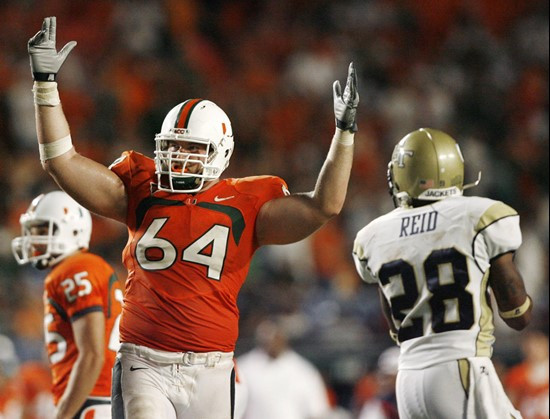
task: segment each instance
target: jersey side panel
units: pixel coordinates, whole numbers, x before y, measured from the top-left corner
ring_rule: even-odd
[[[476,235],[474,239],[474,256],[479,268],[485,271],[481,286],[481,317],[479,322],[480,330],[476,344],[476,356],[491,356],[494,339],[494,315],[491,307],[488,289],[489,269],[491,259],[508,252],[517,250],[521,243],[521,231],[519,225],[519,215],[513,208],[499,201],[490,201],[488,206],[483,206],[483,211],[475,227]]]

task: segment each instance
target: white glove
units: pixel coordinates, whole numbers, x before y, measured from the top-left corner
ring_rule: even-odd
[[[359,96],[357,88],[357,77],[355,69],[352,62],[349,66],[346,87],[342,96],[340,82],[336,80],[333,84],[333,91],[334,111],[336,122],[336,127],[344,131],[349,131],[353,133],[357,131],[356,116],[357,107],[359,102]]]
[[[56,17],[46,17],[43,22],[42,29],[28,41],[28,50],[30,59],[31,70],[35,81],[55,81],[57,73],[70,52],[77,45],[77,41],[69,41],[58,53],[56,49]]]

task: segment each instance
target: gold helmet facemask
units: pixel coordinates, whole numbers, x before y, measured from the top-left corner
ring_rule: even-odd
[[[422,128],[408,134],[400,140],[394,149],[391,160],[388,165],[388,185],[396,207],[407,207],[416,206],[415,201],[435,201],[454,196],[461,196],[463,191],[478,184],[480,180],[481,173],[479,173],[477,181],[471,184],[464,185],[464,159],[458,145],[454,139],[444,132],[428,128]]]

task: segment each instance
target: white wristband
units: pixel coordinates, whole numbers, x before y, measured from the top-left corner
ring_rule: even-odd
[[[345,131],[338,129],[337,128],[334,136],[333,139],[334,140],[338,143],[345,146],[350,146],[354,144],[354,135],[356,134],[349,131]]]
[[[53,142],[49,143],[39,144],[39,149],[40,159],[43,164],[46,161],[54,158],[66,153],[73,148],[71,136],[67,134],[67,136]]]
[[[34,103],[38,105],[49,106],[56,106],[60,104],[60,99],[58,91],[56,82],[51,82],[35,81],[33,85]]]
[[[525,301],[523,304],[516,308],[505,312],[499,311],[499,313],[502,319],[507,319],[516,318],[521,316],[530,308],[531,304],[531,300],[529,296],[527,296]]]

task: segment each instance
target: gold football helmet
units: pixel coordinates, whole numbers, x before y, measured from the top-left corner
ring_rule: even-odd
[[[449,197],[462,195],[464,189],[477,185],[480,180],[480,172],[476,183],[464,185],[464,158],[456,141],[449,135],[441,131],[429,128],[422,128],[408,134],[400,140],[394,149],[391,160],[388,165],[388,181],[391,194],[397,207],[407,207],[416,206],[414,201],[435,201]]]

